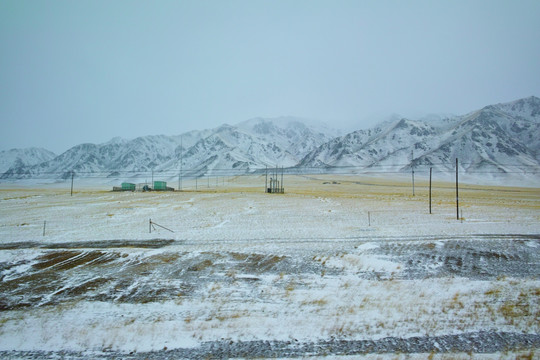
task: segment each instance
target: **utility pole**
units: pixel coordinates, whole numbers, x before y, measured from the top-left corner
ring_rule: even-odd
[[[457,220],[459,220],[459,201],[458,184],[458,158],[456,158],[456,206],[457,216]]]
[[[71,197],[73,194],[73,184],[74,176],[74,172],[72,169],[71,176]]]
[[[284,167],[282,166],[281,182],[281,187],[280,192],[283,193],[284,193],[283,179]]]
[[[430,167],[430,172],[429,189],[429,213],[432,214],[432,167]]]
[[[413,162],[414,158],[414,154],[412,149],[411,152],[411,161],[412,179],[412,184],[413,196],[415,196],[415,191],[414,174],[414,164]]]
[[[278,185],[278,168],[277,164],[276,164],[274,172],[274,180],[275,180],[274,184],[274,188],[273,192],[276,192]]]
[[[181,139],[180,160],[180,166],[179,179],[179,183],[178,187],[181,192],[182,188],[182,175],[183,157],[183,142],[182,137],[181,135]]]

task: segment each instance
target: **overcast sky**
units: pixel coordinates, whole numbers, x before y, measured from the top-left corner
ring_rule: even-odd
[[[321,120],[336,128],[361,129],[371,126],[382,117],[394,113],[409,117],[430,113],[448,113],[461,114],[492,104],[540,94],[540,0],[436,1],[302,1],[298,0],[194,1],[48,1],[0,0],[0,150],[33,146],[44,147],[58,153],[82,142],[102,143],[116,136],[127,138],[153,134],[177,135],[189,130],[211,128],[226,123],[233,124],[255,117],[275,117],[285,115]]]

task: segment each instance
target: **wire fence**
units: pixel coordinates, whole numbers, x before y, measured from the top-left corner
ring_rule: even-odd
[[[51,180],[68,179],[75,177],[93,179],[112,179],[124,177],[129,178],[149,178],[156,177],[193,179],[220,176],[225,177],[263,174],[269,170],[277,168],[285,174],[292,175],[327,174],[345,175],[366,174],[407,174],[413,171],[417,173],[429,173],[431,167],[435,173],[449,173],[455,170],[455,164],[451,162],[444,162],[424,164],[418,164],[412,163],[372,164],[361,166],[356,165],[346,166],[299,166],[289,167],[275,166],[248,168],[176,168],[160,169],[144,167],[139,169],[85,170],[75,166],[72,170],[52,171],[41,171],[37,169],[30,171],[14,171],[6,172],[0,177],[0,181],[10,181],[24,179],[47,179]],[[492,174],[497,175],[514,174],[533,175],[540,174],[540,166],[536,164],[518,164],[513,163],[503,164],[499,163],[487,164],[488,168],[484,169],[476,167],[478,163],[468,162],[460,162],[459,171],[467,175],[473,175]]]
[[[69,174],[64,178],[63,183],[71,181],[72,191],[74,179],[82,183],[82,179],[87,179],[91,181],[107,179],[107,185],[124,180],[130,180],[137,181],[141,179],[154,180],[168,179],[178,181],[178,190],[195,190],[214,189],[222,187],[260,187],[261,193],[265,182],[264,175],[283,171],[284,175],[294,175],[319,180],[327,181],[328,179],[316,175],[385,175],[400,174],[402,180],[414,171],[416,175],[421,174],[424,179],[428,178],[431,168],[435,174],[439,173],[439,180],[443,178],[441,174],[445,175],[444,180],[449,181],[448,175],[452,175],[451,165],[447,163],[440,163],[438,169],[434,166],[422,166],[411,168],[407,171],[399,171],[394,169],[399,166],[407,166],[411,164],[381,165],[371,167],[349,166],[323,167],[261,168],[249,170],[243,169],[215,168],[202,173],[197,169],[170,169],[137,171],[133,170],[101,171],[47,172],[42,175],[48,175],[50,179],[57,180],[59,175]],[[68,236],[79,234],[81,227],[88,226],[88,231],[92,231],[91,226],[96,224],[87,224],[82,214],[80,219],[76,217],[72,218],[66,217],[54,218],[48,217],[22,221],[14,220],[9,223],[0,224],[0,235],[4,232],[8,234],[13,232],[20,233],[23,238],[33,238],[37,236]],[[364,225],[368,227],[379,224],[384,219],[384,224],[392,224],[399,223],[399,216],[395,215],[402,213],[403,209],[383,210],[374,208],[357,215]],[[157,220],[159,224],[145,216],[140,225],[142,231],[151,233],[155,231],[172,231],[176,232],[177,228],[167,222],[161,223],[161,219]],[[120,221],[114,216],[107,213],[100,220],[103,226],[120,234],[126,234],[126,229],[131,227]],[[456,219],[464,219],[463,210],[457,205],[457,190],[456,193]],[[368,181],[356,183],[363,185],[391,186],[383,184],[372,184]],[[530,166],[530,174],[539,174],[535,167]],[[484,174],[492,172],[472,171],[466,174]],[[472,164],[460,163],[459,170]],[[44,179],[46,178],[30,176],[26,179]],[[431,215],[431,192],[429,198],[429,212]],[[412,192],[414,197],[414,179],[412,180]],[[344,187],[344,191],[348,191],[352,188]],[[425,183],[419,187],[427,188]],[[420,212],[426,213],[427,207]],[[206,224],[199,227],[205,229]],[[288,217],[295,216],[289,213]],[[445,203],[446,207],[452,206]],[[357,181],[351,178],[351,182]],[[303,214],[298,216],[304,218]],[[138,229],[135,235],[139,233]]]

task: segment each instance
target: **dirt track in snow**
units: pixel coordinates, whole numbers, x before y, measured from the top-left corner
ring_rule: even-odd
[[[252,285],[265,276],[288,275],[300,279],[314,275],[339,276],[344,270],[325,265],[324,259],[344,257],[365,244],[375,244],[372,248],[362,251],[362,255],[394,261],[401,268],[358,268],[347,270],[359,279],[374,280],[411,280],[448,277],[461,277],[473,280],[495,280],[500,277],[525,278],[538,278],[540,271],[540,235],[502,235],[490,234],[456,238],[442,237],[403,240],[387,239],[349,239],[345,241],[332,241],[332,249],[320,249],[316,240],[289,242],[283,246],[292,248],[307,247],[301,251],[290,250],[290,255],[278,255],[270,253],[230,252],[211,252],[211,244],[197,243],[198,252],[192,252],[195,246],[172,240],[106,241],[49,244],[43,243],[14,243],[0,246],[0,251],[5,251],[26,249],[27,257],[19,255],[17,261],[0,263],[2,294],[0,310],[12,310],[21,308],[59,304],[76,300],[140,303],[162,301],[179,296],[191,296],[211,282],[226,283],[242,281]],[[161,249],[158,253],[148,253],[147,249]],[[14,271],[22,267],[27,269],[20,273]],[[210,249],[201,251],[206,246]]]
[[[540,272],[540,235],[491,235],[454,238],[444,237],[398,240],[349,239],[332,243],[333,247],[320,249],[315,241],[309,240],[309,250],[298,252],[307,243],[287,244],[291,249],[290,255],[277,255],[272,253],[189,251],[194,245],[168,240],[123,241],[50,244],[18,243],[15,247],[28,252],[28,259],[19,256],[17,262],[1,264],[2,297],[0,311],[56,307],[79,301],[139,304],[167,301],[173,298],[192,299],[207,296],[207,287],[229,288],[227,307],[214,315],[227,318],[238,300],[259,303],[277,301],[288,292],[292,282],[296,288],[311,287],[302,280],[314,277],[338,278],[345,272],[357,278],[381,283],[454,277],[497,282],[498,278],[509,277],[517,281],[521,278],[537,279]],[[488,330],[433,336],[391,337],[363,340],[340,338],[339,332],[327,340],[314,341],[203,341],[198,347],[128,354],[111,351],[94,355],[104,358],[160,359],[170,357],[190,358],[271,357],[292,357],[314,355],[347,355],[391,353],[438,353],[461,352],[490,353],[505,351],[537,350],[540,346],[540,335]],[[494,287],[483,301],[494,312],[501,312],[510,322],[513,317],[529,318],[532,323],[540,317],[540,287],[519,287],[520,296],[514,299],[502,286],[500,291]],[[360,267],[343,269],[330,264],[333,258],[344,258],[362,248],[362,255],[393,261],[402,269]],[[1,357],[24,358],[48,357],[47,352],[3,352]],[[87,356],[76,352],[60,352],[65,356],[76,359]],[[15,244],[0,247],[0,251],[12,251]],[[15,273],[10,270],[26,266],[26,271]],[[459,305],[448,304],[448,311]],[[271,287],[266,279],[273,276]],[[147,252],[159,248],[157,253]],[[196,244],[199,249],[206,244]]]

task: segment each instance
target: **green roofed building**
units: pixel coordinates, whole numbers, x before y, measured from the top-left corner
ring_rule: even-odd
[[[167,190],[167,183],[163,181],[154,181],[154,185],[153,189],[156,190]]]
[[[124,191],[135,191],[136,189],[136,184],[131,183],[127,183],[125,182],[121,184],[121,190]]]

